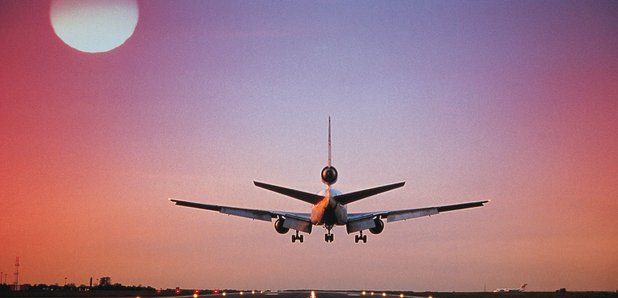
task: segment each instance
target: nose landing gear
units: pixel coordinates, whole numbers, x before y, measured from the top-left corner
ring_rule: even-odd
[[[327,225],[327,233],[325,235],[325,241],[328,242],[333,242],[334,240],[334,234],[331,233],[332,226],[328,227]]]

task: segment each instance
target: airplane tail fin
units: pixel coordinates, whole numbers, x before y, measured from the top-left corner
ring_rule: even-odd
[[[521,285],[521,289],[524,290],[526,288],[527,284],[528,283],[525,283]]]
[[[338,177],[337,171],[332,165],[332,154],[331,131],[331,122],[330,117],[329,115],[328,138],[328,155],[327,166],[323,168],[321,172],[321,176],[322,182],[329,186],[333,184],[337,181],[337,177]]]
[[[328,121],[329,119],[328,128],[328,155],[327,166],[330,167],[332,166],[332,154],[331,135],[331,119],[329,115]]]

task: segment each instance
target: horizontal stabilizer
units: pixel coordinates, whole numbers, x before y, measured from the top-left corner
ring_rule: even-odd
[[[314,205],[321,201],[323,197],[316,194],[309,193],[297,190],[287,188],[279,186],[254,181],[255,186],[262,188],[300,200]]]
[[[344,205],[372,196],[391,190],[404,186],[405,182],[401,182],[397,183],[373,188],[340,195],[336,196],[335,200],[341,204]]]

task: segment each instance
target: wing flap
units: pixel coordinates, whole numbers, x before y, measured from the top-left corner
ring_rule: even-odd
[[[438,210],[438,212],[443,212],[456,210],[470,208],[476,207],[480,207],[485,206],[483,205],[489,202],[489,201],[485,200],[487,201],[481,201],[465,203],[451,205],[441,206],[436,207]]]
[[[271,213],[267,211],[259,210],[248,209],[229,207],[221,207],[220,212],[225,214],[232,215],[254,219],[266,221],[271,221],[272,217]]]
[[[421,209],[415,209],[409,210],[393,211],[389,212],[386,217],[388,222],[392,222],[420,217],[434,215],[439,213],[438,208],[425,208]]]
[[[287,216],[283,222],[283,226],[287,228],[300,231],[307,233],[311,233],[312,229],[312,225],[310,221],[308,219],[300,218],[293,216]]]
[[[478,207],[485,206],[483,205],[489,201],[479,201],[475,202],[472,202],[441,206],[433,207],[391,211],[380,214],[382,218],[386,217],[387,222],[392,222],[427,216],[435,215],[442,212]]]
[[[349,234],[360,231],[369,229],[374,228],[376,227],[375,220],[372,216],[368,218],[358,219],[353,221],[349,221],[346,225],[346,230],[348,234]]]

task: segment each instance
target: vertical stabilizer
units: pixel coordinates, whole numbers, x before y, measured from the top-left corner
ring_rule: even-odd
[[[332,166],[332,154],[331,135],[331,119],[329,115],[328,130],[328,155],[327,166],[330,167]]]
[[[328,155],[327,166],[322,169],[321,176],[322,182],[329,186],[333,184],[337,181],[337,175],[338,177],[337,171],[332,165],[332,155],[331,132],[331,122],[330,117],[329,115],[328,136]]]

